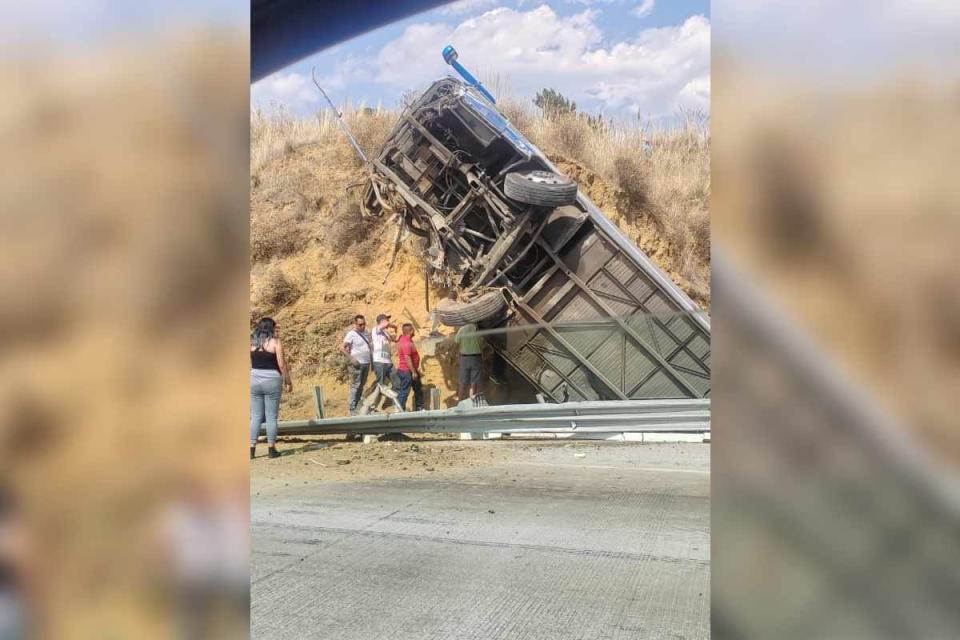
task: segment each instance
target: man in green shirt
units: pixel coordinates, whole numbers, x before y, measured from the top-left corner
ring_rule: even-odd
[[[468,397],[475,398],[482,393],[483,366],[482,361],[483,338],[478,333],[478,328],[474,322],[461,327],[458,331],[455,338],[460,351],[459,369],[458,399],[463,400]]]

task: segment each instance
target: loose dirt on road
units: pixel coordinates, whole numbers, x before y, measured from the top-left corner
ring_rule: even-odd
[[[555,455],[557,450],[570,456],[571,462],[588,464],[594,451],[619,445],[600,441],[531,440],[509,440],[462,441],[455,435],[413,435],[410,440],[367,443],[346,441],[342,436],[307,438],[291,438],[278,443],[281,458],[269,459],[266,455],[266,446],[261,443],[257,449],[257,458],[251,461],[251,494],[256,495],[294,484],[425,477],[451,472],[463,472],[497,465],[509,460],[532,458],[544,452]],[[659,450],[667,452],[682,451],[682,445],[659,444]]]
[[[453,469],[465,469],[490,465],[503,459],[506,453],[505,447],[498,447],[496,442],[461,441],[452,437],[448,439],[430,439],[416,438],[408,441],[363,443],[345,441],[341,438],[294,439],[279,443],[278,449],[283,455],[275,460],[267,458],[265,445],[258,446],[258,457],[251,462],[252,490],[270,490],[293,482],[348,481],[400,477],[422,476]],[[518,443],[522,446],[531,443]],[[494,446],[475,446],[486,444]]]

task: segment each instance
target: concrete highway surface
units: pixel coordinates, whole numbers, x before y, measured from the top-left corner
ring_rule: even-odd
[[[256,639],[328,638],[337,640],[474,639],[696,639],[709,637],[710,585],[710,444],[546,443],[479,441],[464,444],[475,447],[498,447],[499,459],[487,465],[455,467],[409,477],[378,477],[344,481],[310,480],[280,484],[266,482],[270,461],[255,466],[252,478],[251,630]]]

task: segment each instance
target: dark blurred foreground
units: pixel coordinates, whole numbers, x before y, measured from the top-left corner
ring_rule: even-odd
[[[875,400],[850,383],[808,337],[797,331],[791,319],[769,307],[772,299],[759,293],[745,276],[715,255],[714,269],[715,375],[712,535],[713,561],[713,633],[715,638],[949,638],[960,628],[960,572],[960,491],[954,469],[944,468],[905,425],[879,409]]]
[[[713,633],[715,638],[952,638],[960,636],[960,374],[960,188],[955,169],[960,140],[960,71],[951,57],[929,58],[930,52],[954,47],[960,22],[947,19],[953,9],[885,0],[877,3],[714,3],[713,148],[712,236],[714,249],[713,540]]]
[[[151,14],[149,24],[96,42],[72,33],[20,39],[16,57],[0,64],[5,87],[0,116],[4,168],[0,175],[0,365],[4,381],[0,394],[0,489],[12,498],[0,526],[0,631],[2,637],[97,638],[242,637],[248,632],[248,483],[244,444],[235,427],[247,421],[244,393],[246,362],[242,348],[247,333],[248,51],[246,30],[191,22],[160,29],[158,7],[107,5],[100,19],[109,25],[138,10]],[[43,13],[56,14],[51,26],[68,30],[70,8],[42,3],[32,24],[42,24]],[[75,7],[89,21],[91,6]]]

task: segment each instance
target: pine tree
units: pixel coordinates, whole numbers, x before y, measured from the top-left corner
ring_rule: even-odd
[[[577,109],[575,102],[568,99],[559,92],[549,88],[545,88],[538,92],[533,102],[539,108],[543,110],[545,116],[549,118],[556,118],[568,114],[575,114]]]

